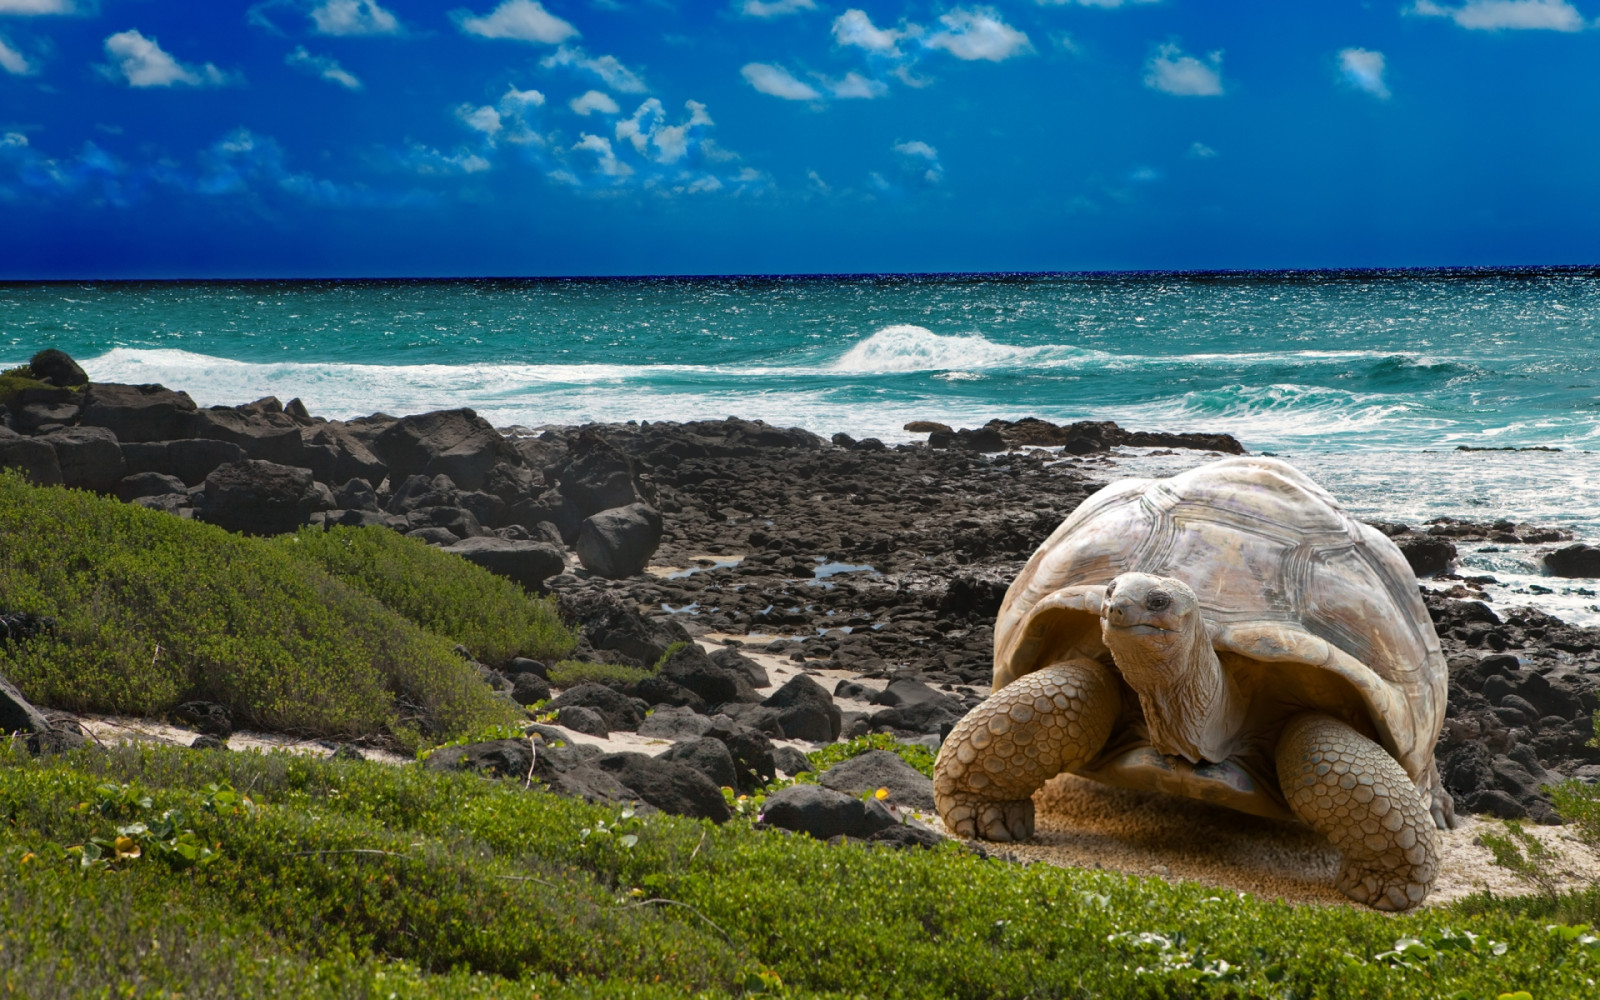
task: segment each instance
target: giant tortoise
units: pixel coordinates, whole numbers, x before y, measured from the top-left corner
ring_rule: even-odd
[[[936,804],[946,827],[958,835],[1000,841],[1027,839],[1034,832],[1032,793],[1057,773],[1070,772],[1110,784],[1198,798],[1261,816],[1303,821],[1343,852],[1338,888],[1351,898],[1381,909],[1406,909],[1422,901],[1436,876],[1438,852],[1434,828],[1454,826],[1453,808],[1433,761],[1445,709],[1447,669],[1414,575],[1397,547],[1380,532],[1351,518],[1322,488],[1282,460],[1226,458],[1162,480],[1119,480],[1090,497],[1040,546],[1008,591],[996,624],[993,694],[958,723],[940,750],[935,775]]]

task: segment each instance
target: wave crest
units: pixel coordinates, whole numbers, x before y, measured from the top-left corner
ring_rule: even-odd
[[[1034,358],[1047,348],[1014,346],[995,343],[978,334],[942,335],[917,325],[895,324],[881,329],[854,345],[829,367],[835,371],[858,372],[902,372],[963,370],[1017,364]]]

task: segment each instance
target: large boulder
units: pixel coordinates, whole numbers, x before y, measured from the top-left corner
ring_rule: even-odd
[[[4,676],[0,676],[0,736],[18,733],[39,733],[51,730],[51,724],[44,714],[29,702]]]
[[[591,572],[610,579],[621,579],[641,573],[660,544],[663,531],[662,516],[653,508],[641,502],[624,507],[602,511],[586,519],[581,527],[575,549],[581,564]]]
[[[267,535],[291,532],[308,522],[313,512],[332,509],[332,495],[313,481],[310,470],[257,460],[246,460],[221,466],[210,474],[196,500],[196,517],[232,531],[258,535]]]
[[[229,442],[241,447],[248,458],[301,467],[307,467],[301,456],[302,442],[300,426],[282,411],[263,411],[255,408],[214,407],[198,411],[194,421],[195,430],[193,436]]]
[[[29,480],[40,485],[60,485],[63,480],[62,473],[54,448],[48,443],[34,438],[24,437],[5,427],[0,427],[0,467],[17,469]]]
[[[646,618],[634,607],[602,594],[563,596],[562,615],[581,627],[583,634],[594,649],[616,651],[637,662],[654,665],[674,643],[688,643],[692,639],[682,625],[670,619]]]
[[[301,453],[300,463],[312,469],[315,477],[320,481],[330,483],[342,483],[358,478],[373,483],[381,482],[387,471],[382,463],[366,445],[340,423],[331,422],[301,428]]]
[[[231,462],[243,461],[248,457],[242,448],[235,443],[203,438],[145,442],[123,442],[120,447],[125,465],[125,475],[152,473],[175,476],[189,486],[199,485],[218,466]]]
[[[496,777],[526,778],[534,762],[534,747],[526,740],[503,739],[437,749],[423,763],[426,770],[441,771],[473,771]]]
[[[571,447],[571,459],[558,475],[560,492],[571,500],[582,516],[587,517],[602,511],[654,500],[654,494],[639,480],[632,459],[593,430],[584,430]]]
[[[537,589],[549,578],[559,574],[565,569],[565,558],[560,551],[548,543],[525,541],[512,541],[492,536],[466,538],[447,546],[445,550],[455,553],[492,572],[512,580],[529,589]]]
[[[594,766],[610,774],[646,802],[664,812],[722,823],[730,817],[726,802],[718,786],[698,770],[684,764],[639,753],[615,753],[602,755],[594,761]]]
[[[832,742],[839,737],[841,726],[841,714],[828,692],[807,675],[797,674],[760,704],[778,710],[782,730],[788,738],[809,740],[817,742]]]
[[[130,502],[142,498],[186,493],[185,483],[175,477],[154,472],[142,472],[124,477],[115,487],[115,494],[121,501]]]
[[[821,785],[856,797],[885,787],[889,790],[889,801],[896,805],[931,813],[935,808],[932,780],[908,764],[898,754],[882,750],[871,750],[832,767],[822,773],[818,780]]]
[[[163,441],[190,436],[197,409],[192,399],[185,392],[175,392],[157,384],[131,385],[112,383],[93,383],[89,386],[80,423],[84,426],[108,427],[121,442],[146,442]]]
[[[706,735],[713,727],[712,721],[705,715],[695,712],[692,708],[669,705],[657,708],[648,715],[638,727],[638,735],[654,739],[683,740],[692,740]]]
[[[49,444],[55,451],[64,486],[104,493],[112,491],[125,474],[124,459],[115,435],[105,427],[82,426],[63,428],[41,436],[40,440]]]
[[[512,501],[502,510],[501,519],[502,525],[519,525],[533,531],[541,522],[554,525],[566,545],[576,542],[584,518],[575,504],[553,487],[533,497]]]
[[[1448,538],[1430,534],[1406,533],[1393,539],[1417,577],[1431,577],[1446,572],[1457,556],[1457,548]]]
[[[405,417],[393,423],[372,441],[370,447],[374,455],[387,465],[391,481],[402,481],[415,473],[428,476],[447,475],[460,487],[469,490],[482,489],[492,468],[501,461],[518,462],[517,452],[489,423],[470,409],[455,409]]]

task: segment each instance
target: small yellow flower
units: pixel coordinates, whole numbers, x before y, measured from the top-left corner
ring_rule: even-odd
[[[118,836],[112,845],[116,859],[120,860],[124,858],[139,858],[142,852],[136,841],[127,836]]]
[[[24,854],[21,858],[19,864],[26,864],[36,860],[36,855],[31,851]]]
[[[880,787],[875,791],[874,795],[877,800],[885,800],[891,795],[890,790],[886,787]]]

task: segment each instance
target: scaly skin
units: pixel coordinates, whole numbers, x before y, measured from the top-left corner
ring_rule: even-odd
[[[1424,900],[1437,875],[1438,857],[1434,818],[1410,777],[1385,750],[1350,727],[1326,715],[1308,714],[1291,719],[1280,737],[1276,757],[1280,785],[1292,811],[1342,852],[1345,864],[1335,884],[1352,899],[1381,910],[1407,910]]]
[[[1033,836],[1034,820],[1033,793],[1055,775],[1087,764],[1104,745],[1120,712],[1120,694],[1109,670],[1090,659],[1076,659],[1047,666],[1020,678],[988,698],[959,721],[943,744],[935,767],[934,788],[937,809],[946,827],[957,836],[1002,842],[1021,841]]]

